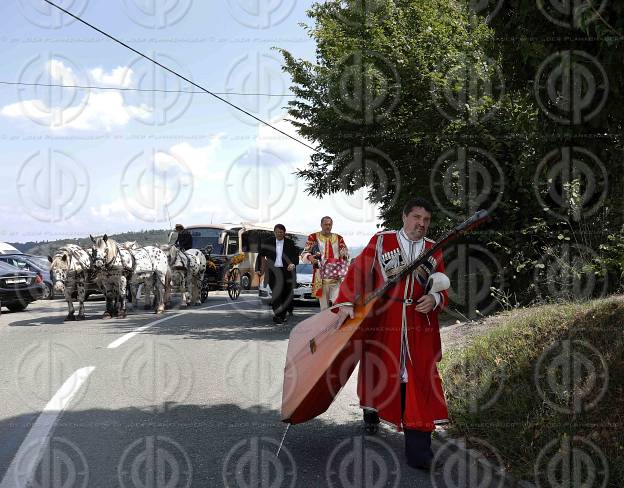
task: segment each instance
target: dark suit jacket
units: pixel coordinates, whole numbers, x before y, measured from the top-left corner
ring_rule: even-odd
[[[256,271],[267,271],[262,268],[262,262],[264,257],[266,257],[269,268],[273,268],[276,257],[276,249],[275,245],[276,239],[273,237],[262,242],[259,251],[255,266]],[[291,239],[285,238],[282,256],[282,262],[285,269],[290,263],[297,265],[299,262],[299,253],[294,243]]]

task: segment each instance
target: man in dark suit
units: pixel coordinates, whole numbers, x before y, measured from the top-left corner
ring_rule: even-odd
[[[256,273],[261,274],[268,272],[269,284],[272,291],[272,307],[274,315],[273,321],[280,324],[287,320],[287,312],[292,314],[293,304],[293,289],[296,278],[296,265],[299,261],[299,253],[293,241],[285,238],[286,229],[284,225],[278,223],[274,228],[274,238],[268,239],[261,243],[256,266]]]
[[[193,241],[191,233],[181,224],[176,224],[175,229],[177,233],[177,237],[176,241],[174,245],[183,251],[187,251],[193,247]]]

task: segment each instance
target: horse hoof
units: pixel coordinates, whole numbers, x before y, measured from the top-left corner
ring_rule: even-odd
[[[125,318],[127,317],[127,313],[126,311],[122,311],[118,313],[118,315],[114,318],[121,319]]]
[[[105,312],[102,317],[103,320],[111,319],[112,317],[112,316],[109,312]]]
[[[81,321],[86,320],[86,316],[84,314],[80,314],[77,316],[77,320]]]
[[[75,321],[77,320],[74,314],[69,314],[65,317],[64,321]]]

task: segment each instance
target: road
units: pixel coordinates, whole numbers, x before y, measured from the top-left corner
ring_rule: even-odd
[[[286,426],[279,421],[283,366],[289,331],[298,322],[319,310],[314,307],[298,307],[288,325],[276,326],[270,319],[270,313],[251,292],[234,301],[215,293],[200,307],[176,309],[159,316],[141,310],[133,312],[125,319],[100,320],[105,303],[93,298],[86,303],[87,321],[63,323],[67,305],[61,300],[35,302],[24,312],[0,315],[0,349],[2,357],[0,380],[0,488],[29,486],[38,487],[271,487],[440,487],[446,486],[420,471],[408,468],[404,463],[402,435],[384,426],[376,437],[363,437],[353,376],[327,413],[306,424],[291,426],[279,457],[274,456]]]

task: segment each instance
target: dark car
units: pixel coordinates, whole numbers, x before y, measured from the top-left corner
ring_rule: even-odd
[[[44,291],[43,299],[54,298],[53,278],[50,272],[49,263],[47,260],[43,261],[37,256],[24,254],[4,254],[0,256],[0,262],[4,262],[19,269],[36,272],[41,277],[46,287]]]
[[[41,277],[35,272],[17,268],[0,261],[0,306],[6,307],[11,311],[15,312],[24,310],[28,304],[42,297],[46,288]]]

